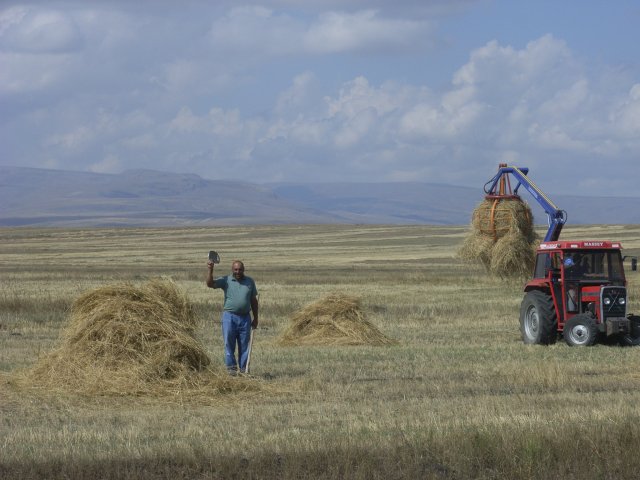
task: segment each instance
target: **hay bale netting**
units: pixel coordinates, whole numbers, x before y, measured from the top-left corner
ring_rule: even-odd
[[[486,199],[477,206],[472,215],[472,230],[464,240],[462,245],[458,252],[458,257],[467,262],[480,262],[489,273],[502,277],[521,277],[531,274],[535,260],[535,248],[538,240],[534,230],[532,213],[530,207],[518,197],[506,197],[497,199]]]
[[[290,323],[279,339],[280,345],[371,345],[376,346],[397,344],[396,341],[384,335],[380,330],[367,320],[361,309],[360,298],[339,293],[332,293],[307,305],[294,313],[290,318]]]
[[[228,390],[227,379],[220,379],[217,386],[212,371],[203,372],[210,374],[197,378],[196,374],[203,371],[211,361],[194,335],[197,319],[186,296],[171,279],[153,279],[139,287],[128,283],[105,286],[84,293],[73,303],[69,323],[62,334],[60,346],[37,361],[33,368],[23,373],[19,384],[87,394],[114,394],[123,395],[145,393],[162,394],[168,388],[196,387],[205,384],[217,390]]]

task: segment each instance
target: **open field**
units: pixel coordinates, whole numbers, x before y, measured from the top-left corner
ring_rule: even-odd
[[[599,345],[589,348],[571,348],[560,342],[550,347],[522,345],[517,327],[523,282],[488,278],[480,267],[464,265],[454,256],[468,228],[417,226],[328,226],[324,225],[149,229],[0,229],[0,478],[456,478],[531,478],[604,479],[637,478],[640,462],[640,349]],[[197,335],[214,363],[223,364],[219,321],[222,293],[205,288],[206,254],[216,248],[224,262],[215,272],[226,275],[232,259],[242,258],[260,290],[261,323],[256,333],[251,374],[274,390],[258,394],[191,398],[178,392],[161,398],[121,396],[86,397],[17,389],[9,381],[56,345],[73,301],[85,290],[121,281],[141,282],[158,275],[169,275],[185,290],[201,320]],[[334,291],[360,297],[368,320],[399,344],[385,347],[283,347],[276,342],[293,311]],[[621,240],[626,254],[640,256],[640,225],[565,227],[562,238]],[[640,312],[640,273],[628,271],[631,312]]]

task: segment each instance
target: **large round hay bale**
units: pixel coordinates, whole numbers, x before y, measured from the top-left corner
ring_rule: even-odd
[[[332,293],[307,305],[294,313],[290,318],[290,323],[279,339],[280,345],[390,345],[398,342],[386,336],[377,328],[367,320],[361,309],[360,298],[339,293]]]

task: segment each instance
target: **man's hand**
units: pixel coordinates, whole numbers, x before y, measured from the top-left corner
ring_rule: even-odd
[[[207,262],[208,270],[206,280],[206,285],[211,288],[215,287],[214,286],[213,271],[214,267],[214,263],[210,260]]]
[[[256,329],[258,325],[258,321],[257,317],[254,317],[251,324],[252,329]]]

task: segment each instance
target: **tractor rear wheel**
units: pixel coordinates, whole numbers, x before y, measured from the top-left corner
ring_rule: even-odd
[[[569,346],[590,346],[594,344],[598,335],[598,329],[594,319],[590,314],[578,314],[567,321],[564,326],[563,335],[566,342]]]
[[[557,336],[557,317],[551,296],[543,291],[537,290],[533,290],[526,293],[522,301],[520,311],[520,327],[522,339],[525,344],[543,344],[548,345],[556,342]]]
[[[620,345],[625,346],[640,346],[640,316],[630,315],[629,314],[628,318],[630,322],[630,333],[619,336],[619,341]]]

